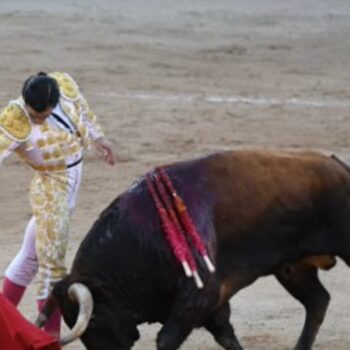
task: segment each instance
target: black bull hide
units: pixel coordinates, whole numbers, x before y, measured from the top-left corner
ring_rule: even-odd
[[[115,200],[103,211],[81,244],[69,275],[56,285],[53,292],[60,306],[65,320],[70,327],[74,324],[78,307],[67,298],[67,287],[76,282],[84,283],[91,290],[94,300],[93,316],[81,340],[89,350],[112,350],[130,349],[138,338],[137,325],[146,322],[160,322],[162,326],[156,341],[158,350],[177,350],[194,327],[205,327],[223,348],[233,350],[241,349],[230,321],[229,299],[239,290],[255,281],[258,277],[273,274],[287,291],[306,307],[306,320],[295,349],[311,349],[317,332],[324,318],[330,297],[318,278],[317,269],[333,267],[336,255],[350,264],[350,175],[347,169],[335,160],[316,153],[306,152],[302,153],[255,151],[235,151],[215,154],[202,158],[166,165],[166,170],[179,194],[184,200],[216,267],[216,273],[210,274],[202,263],[199,271],[204,282],[204,289],[197,289],[192,279],[185,277],[180,265],[176,261],[163,235],[160,219],[143,177]]]

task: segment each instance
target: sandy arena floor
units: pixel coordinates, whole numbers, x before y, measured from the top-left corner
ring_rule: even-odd
[[[202,155],[216,150],[252,147],[300,149],[314,149],[349,157],[350,153],[350,78],[350,2],[346,0],[249,0],[176,0],[83,0],[51,2],[42,0],[0,1],[0,98],[2,107],[19,94],[22,83],[29,75],[41,70],[64,70],[75,77],[114,143],[120,162],[114,169],[104,166],[93,151],[87,158],[81,194],[71,227],[71,241],[68,257],[69,264],[79,243],[100,211],[138,176],[157,164]],[[238,335],[246,349],[263,350],[291,349],[301,329],[304,317],[302,308],[271,278],[264,278],[232,299],[232,318]],[[27,192],[32,173],[15,158],[8,160],[0,173],[1,195],[0,271],[4,269],[19,248],[24,228],[30,215]],[[340,261],[335,269],[321,276],[332,296],[329,311],[314,348],[318,350],[349,350],[350,272]],[[205,331],[195,331],[181,348],[208,350],[219,348]],[[160,325],[140,326],[142,337],[134,349],[154,349],[154,339]],[[21,305],[21,310],[30,318],[34,317],[35,282],[30,288]],[[83,349],[78,342],[66,348],[70,350]]]

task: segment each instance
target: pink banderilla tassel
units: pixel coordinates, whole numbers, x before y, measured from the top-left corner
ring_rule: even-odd
[[[179,216],[187,232],[191,238],[195,247],[199,252],[202,256],[206,264],[209,271],[213,273],[215,272],[215,268],[208,255],[207,251],[197,230],[188,212],[185,204],[181,198],[178,195],[171,181],[164,168],[158,167],[157,170],[160,174],[161,177],[169,191],[174,198],[175,206],[177,210]]]

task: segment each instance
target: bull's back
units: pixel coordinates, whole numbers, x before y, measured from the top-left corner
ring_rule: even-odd
[[[262,151],[232,151],[219,153],[204,157],[168,165],[165,168],[178,193],[183,199],[192,218],[209,249],[214,253],[216,241],[223,246],[233,246],[238,250],[248,253],[255,249],[257,243],[262,242],[265,235],[280,231],[282,236],[285,229],[291,231],[285,234],[294,234],[293,230],[297,230],[313,218],[317,205],[327,192],[338,185],[349,184],[349,175],[345,169],[332,160],[318,153],[301,153]],[[97,273],[101,273],[100,263],[107,265],[106,274],[113,268],[114,273],[128,275],[138,271],[143,273],[151,265],[155,270],[164,263],[157,259],[162,256],[166,257],[165,265],[172,266],[173,258],[169,251],[159,215],[142,176],[138,182],[125,192],[105,210],[82,244],[77,257],[83,261],[85,256],[90,260],[92,255],[98,263],[94,267]],[[133,259],[133,264],[126,265],[122,262],[127,260],[130,255]],[[167,274],[166,269],[157,269]]]
[[[189,212],[205,241],[210,241],[214,234],[220,237],[234,233],[238,237],[256,228],[262,220],[273,223],[276,217],[282,220],[298,213],[314,211],[317,204],[337,187],[350,192],[350,177],[348,171],[334,160],[315,152],[291,152],[248,150],[241,150],[216,153],[205,157],[174,163],[164,167],[179,195],[183,198]],[[122,243],[121,236],[133,236],[142,245],[155,246],[158,250],[163,248],[164,235],[160,218],[151,195],[147,189],[145,178],[141,177],[133,186],[119,196],[101,216],[97,231],[103,226],[106,237],[103,241],[100,231],[95,233],[100,241],[107,245],[115,239]],[[303,213],[298,216],[303,219]]]
[[[277,211],[293,212],[310,209],[316,202],[328,192],[331,192],[334,188],[346,185],[349,190],[349,175],[345,169],[331,159],[318,153],[310,152],[299,153],[287,152],[259,151],[235,151],[215,155],[207,159],[207,172],[210,178],[209,183],[216,198],[215,209],[216,223],[226,223],[232,227],[244,229],[258,221],[263,217],[267,217]]]

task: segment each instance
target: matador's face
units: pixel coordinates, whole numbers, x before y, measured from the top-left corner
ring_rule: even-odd
[[[28,105],[25,105],[25,108],[28,113],[31,120],[33,122],[36,124],[42,124],[45,120],[52,113],[53,107],[49,107],[45,110],[41,112],[38,112]]]

